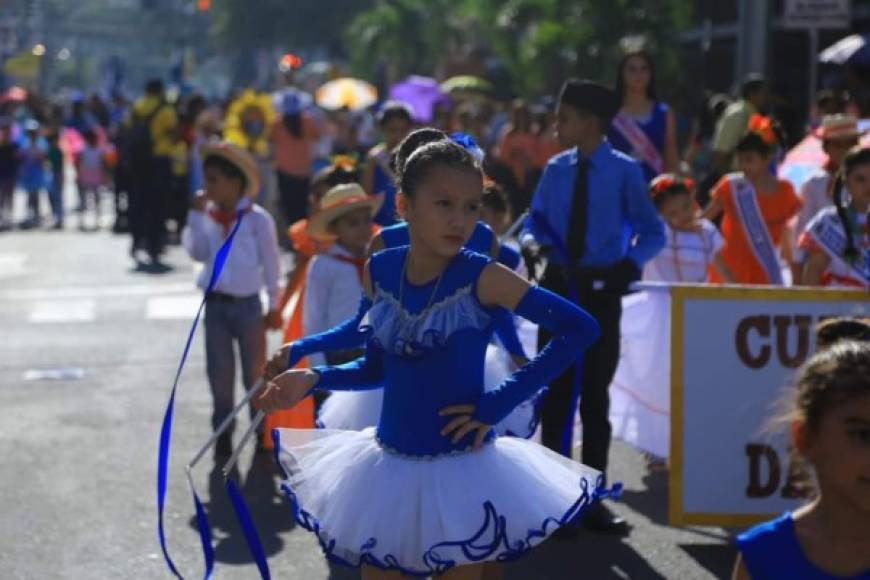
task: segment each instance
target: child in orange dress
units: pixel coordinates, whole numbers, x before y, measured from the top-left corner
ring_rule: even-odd
[[[723,215],[721,228],[725,243],[721,254],[737,284],[784,285],[780,256],[791,266],[792,253],[788,235],[784,235],[790,221],[801,208],[802,202],[789,182],[777,178],[769,170],[778,140],[771,120],[755,114],[750,120],[748,131],[738,144],[736,154],[739,172],[724,176],[714,188],[711,202],[701,216],[712,221]],[[710,280],[717,284],[724,281],[717,271],[711,270]]]
[[[295,255],[296,265],[290,276],[280,305],[281,311],[286,315],[283,340],[286,344],[303,336],[303,308],[305,288],[305,281],[309,263],[315,255],[327,251],[332,244],[331,240],[311,237],[308,230],[309,219],[305,218],[294,223],[287,230]],[[359,182],[359,176],[354,162],[351,158],[341,157],[333,160],[332,164],[319,171],[312,179],[309,207],[315,210],[319,208],[321,199],[335,185]],[[273,428],[289,427],[296,428],[313,428],[315,419],[315,402],[312,397],[307,397],[292,408],[271,413],[265,417],[261,445],[270,450],[273,446],[271,432]],[[308,368],[308,362],[304,359],[297,364],[295,368]]]

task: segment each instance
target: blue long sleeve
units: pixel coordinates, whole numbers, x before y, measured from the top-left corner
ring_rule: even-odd
[[[384,387],[384,371],[383,350],[376,346],[370,340],[366,346],[366,351],[363,356],[353,361],[341,365],[316,367],[311,369],[318,374],[319,378],[313,389],[341,391],[357,391],[372,390]]]
[[[327,331],[297,340],[292,343],[288,359],[288,368],[292,368],[303,358],[313,353],[337,351],[346,350],[362,346],[365,342],[366,334],[360,331],[358,327],[364,316],[371,307],[372,303],[367,297],[363,296],[360,302],[358,310],[354,317]]]
[[[506,309],[502,308],[497,308],[493,314],[493,330],[505,349],[512,355],[519,356],[527,358],[520,340],[518,336],[514,319],[513,313]]]
[[[627,257],[633,260],[641,271],[644,264],[656,256],[666,243],[664,224],[648,193],[641,168],[637,165],[626,172],[624,187],[625,191],[625,209],[628,222],[634,235],[634,240],[627,252]]]
[[[592,316],[572,303],[549,291],[533,286],[527,292],[515,309],[515,313],[543,327],[552,333],[552,338],[536,357],[504,381],[497,389],[484,393],[477,403],[474,418],[486,424],[494,425],[504,418],[518,405],[529,398],[537,389],[553,380],[571,364],[580,358],[584,352],[600,335],[599,325]]]

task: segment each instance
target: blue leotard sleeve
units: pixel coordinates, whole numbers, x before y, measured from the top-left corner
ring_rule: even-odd
[[[486,424],[494,425],[504,418],[518,405],[533,395],[541,386],[552,381],[572,363],[580,358],[584,352],[600,335],[599,325],[592,316],[572,303],[547,290],[532,286],[515,308],[515,313],[543,327],[552,333],[552,338],[536,357],[509,377],[496,389],[482,394],[476,406],[474,418]]]
[[[356,315],[330,330],[295,341],[292,344],[288,358],[288,368],[295,366],[301,359],[310,354],[314,353],[346,350],[362,346],[365,342],[366,334],[359,330],[359,326],[365,315],[371,307],[372,303],[367,297],[363,296]]]
[[[500,244],[499,253],[497,260],[500,263],[504,265],[511,270],[515,270],[518,266],[521,260],[521,254],[513,248],[504,244]]]
[[[361,357],[348,363],[340,365],[315,367],[311,369],[319,375],[318,381],[312,389],[344,391],[355,391],[372,390],[384,387],[384,377],[383,350],[375,345],[373,341],[369,341],[366,346],[366,353]]]
[[[493,311],[492,317],[493,330],[506,350],[512,355],[527,358],[516,329],[513,313],[506,309],[502,308],[498,308]]]

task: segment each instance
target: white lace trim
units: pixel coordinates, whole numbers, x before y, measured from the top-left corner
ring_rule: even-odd
[[[431,461],[437,459],[448,457],[452,457],[466,454],[476,452],[494,442],[495,437],[490,438],[484,442],[480,449],[476,449],[471,445],[465,447],[439,453],[431,454],[424,454],[418,455],[405,453],[386,445],[376,434],[375,439],[380,448],[389,454],[397,456],[407,460],[418,461]]]
[[[451,336],[458,331],[468,329],[482,330],[490,324],[491,316],[480,307],[472,293],[473,286],[469,284],[418,314],[412,314],[405,309],[393,295],[376,284],[373,305],[360,324],[360,329],[371,333],[374,340],[384,349],[397,354],[417,354],[422,351],[444,346]]]

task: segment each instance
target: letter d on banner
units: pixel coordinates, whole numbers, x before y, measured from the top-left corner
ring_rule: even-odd
[[[778,455],[774,449],[768,445],[754,444],[747,444],[745,450],[749,460],[749,484],[746,490],[747,498],[763,498],[771,496],[778,490],[781,477],[781,470]],[[762,466],[762,460],[766,460],[768,477],[766,482],[761,482]]]

